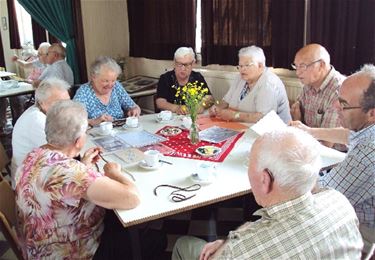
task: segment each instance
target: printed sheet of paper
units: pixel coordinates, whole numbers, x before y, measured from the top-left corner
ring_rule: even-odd
[[[127,132],[117,134],[116,137],[120,139],[124,142],[128,144],[132,147],[136,147],[137,148],[157,143],[167,140],[167,139],[163,137],[149,132],[144,130],[141,131]]]
[[[118,139],[114,137],[109,135],[110,136],[107,136],[95,139],[93,141],[95,144],[103,148],[106,154],[107,153],[111,153],[129,147],[129,145]]]
[[[265,133],[281,129],[288,127],[287,126],[276,113],[272,110],[257,122],[257,123],[250,127],[253,131],[255,131],[258,135],[262,135]]]
[[[199,137],[201,140],[213,143],[219,143],[239,134],[240,132],[230,129],[220,127],[216,126],[212,126],[212,127],[206,129],[199,132]]]

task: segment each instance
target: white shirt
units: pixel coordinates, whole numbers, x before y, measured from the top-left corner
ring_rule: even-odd
[[[45,131],[46,115],[40,111],[40,109],[34,105],[33,105],[24,112],[18,119],[13,129],[12,138],[12,145],[13,153],[11,169],[12,179],[12,184],[14,184],[14,179],[17,167],[22,164],[22,162],[28,153],[32,151],[35,148],[47,143],[46,138]]]
[[[47,67],[43,72],[39,78],[39,80],[43,80],[48,78],[55,77],[66,81],[71,87],[74,83],[74,78],[73,73],[70,67],[65,60],[59,60],[48,66]]]
[[[248,113],[255,112],[259,112],[265,115],[273,109],[285,123],[288,123],[291,119],[289,103],[284,84],[277,75],[267,68],[264,71],[249,93],[240,101],[240,98],[242,90],[246,83],[239,75],[235,83],[226,94],[223,99],[229,104],[229,108]]]

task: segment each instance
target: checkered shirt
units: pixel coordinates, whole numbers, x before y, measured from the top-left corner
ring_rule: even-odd
[[[349,150],[343,162],[322,177],[320,181],[320,185],[331,187],[344,194],[353,205],[361,225],[364,225],[375,231],[375,125],[372,125],[358,132],[352,132],[349,141]]]
[[[336,191],[331,189],[327,189],[313,195],[309,193],[290,201],[278,204],[271,207],[258,210],[255,214],[262,216],[261,220],[246,223],[235,231],[231,231],[217,259],[359,259],[360,257],[363,244],[358,228],[358,220],[352,207],[348,201],[343,195]]]
[[[302,107],[303,120],[306,125],[310,127],[325,128],[330,128],[337,127],[341,126],[341,121],[338,112],[336,108],[334,108],[333,104],[338,98],[337,92],[345,78],[346,77],[337,72],[333,67],[329,73],[318,90],[310,86],[304,86],[302,92],[298,98]]]

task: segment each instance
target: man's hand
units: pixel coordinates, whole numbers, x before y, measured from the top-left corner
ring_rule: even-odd
[[[216,117],[217,117],[225,121],[232,121],[234,118],[234,114],[237,112],[229,109],[218,109],[216,112]]]
[[[139,117],[141,113],[141,110],[139,106],[137,105],[127,111],[127,115],[130,117]]]
[[[225,241],[223,240],[217,240],[206,244],[203,248],[199,258],[199,260],[207,260],[214,255],[217,250],[223,245]]]
[[[310,129],[311,131],[311,128],[307,126],[300,121],[290,121],[288,125],[291,126],[298,128],[306,132],[311,134]]]
[[[297,120],[301,121],[302,120],[301,105],[299,101],[296,101],[291,107],[290,112],[293,120]]]

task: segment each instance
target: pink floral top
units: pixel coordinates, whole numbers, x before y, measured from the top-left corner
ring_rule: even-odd
[[[80,162],[56,151],[43,148],[35,148],[24,160],[22,167],[18,169],[16,180],[16,202],[18,210],[18,224],[20,239],[24,249],[24,255],[29,259],[91,259],[99,245],[100,236],[103,231],[103,221],[105,210],[88,201],[83,198],[88,188],[96,178],[101,178],[102,174],[90,169]]]

